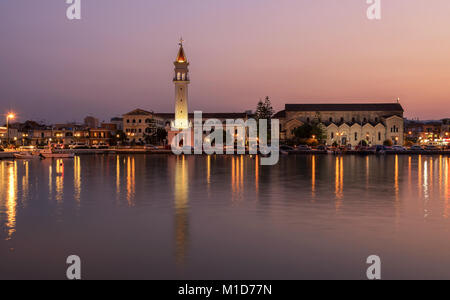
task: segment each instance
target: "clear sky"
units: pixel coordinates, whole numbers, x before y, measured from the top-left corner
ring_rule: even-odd
[[[269,95],[276,109],[282,109],[285,103],[370,102],[394,101],[399,96],[408,116],[424,119],[450,117],[450,0],[382,0],[382,21],[369,21],[366,16],[366,0],[100,0],[82,0],[82,21],[67,21],[65,0],[1,0],[0,5],[0,110],[15,110],[22,119],[45,120],[49,122],[81,121],[88,113],[105,120],[137,108],[172,113],[174,104],[173,65],[180,36],[184,37],[186,53],[191,64],[190,110],[198,109],[208,112],[238,112],[254,108],[260,98]]]

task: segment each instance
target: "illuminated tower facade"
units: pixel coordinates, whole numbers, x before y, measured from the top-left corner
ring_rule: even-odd
[[[189,63],[187,60],[183,47],[183,41],[181,38],[179,45],[180,46],[176,60],[174,63],[175,67],[175,73],[173,81],[175,85],[175,119],[173,123],[172,122],[172,127],[180,130],[185,129],[190,127],[188,115],[188,86],[190,82],[189,79],[189,68],[188,70]]]

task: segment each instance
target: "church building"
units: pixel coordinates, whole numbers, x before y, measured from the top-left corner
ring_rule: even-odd
[[[404,135],[404,124],[403,115],[404,111],[401,104],[397,103],[369,103],[347,104],[285,104],[285,110],[276,113],[275,118],[279,119],[281,128],[280,139],[285,140],[294,138],[294,129],[308,123],[319,123],[326,134],[326,145],[348,145],[357,146],[363,139],[369,145],[380,145],[387,140],[391,140],[394,145],[403,145]]]

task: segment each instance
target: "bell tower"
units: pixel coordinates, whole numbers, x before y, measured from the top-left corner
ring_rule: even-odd
[[[188,84],[190,83],[189,76],[189,68],[188,70],[189,63],[186,57],[183,46],[183,39],[181,39],[179,45],[180,46],[176,60],[174,63],[175,67],[175,73],[173,81],[175,85],[175,119],[172,125],[173,128],[178,129],[185,129],[190,127],[188,115]]]

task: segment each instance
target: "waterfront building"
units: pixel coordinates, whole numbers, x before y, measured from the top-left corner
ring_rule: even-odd
[[[402,107],[399,103],[361,103],[357,104],[286,104],[284,110],[277,113],[274,117],[280,120],[280,140],[289,140],[294,138],[294,130],[302,125],[316,122],[322,127],[326,136],[326,145],[349,145],[356,146],[363,140],[370,145],[375,145],[382,144],[386,140],[391,140],[394,144],[403,145],[404,141],[404,124],[403,115],[404,111]]]
[[[111,141],[112,134],[115,132],[111,130],[104,128],[98,128],[94,129],[89,129],[89,146],[93,146],[101,144],[106,145],[110,145]]]
[[[448,139],[450,139],[450,118],[446,119],[444,119],[442,120],[441,131],[441,138]]]
[[[75,144],[82,144],[88,146],[88,147],[100,144],[105,144],[110,145],[112,136],[114,132],[108,128],[89,128],[83,125],[71,124],[57,124],[52,126],[43,126],[39,128],[35,128],[30,131],[28,135],[28,138],[31,145],[40,146],[44,146],[50,144],[57,144],[67,146]]]
[[[98,128],[106,129],[110,130],[111,132],[115,132],[119,129],[117,129],[117,124],[113,123],[101,123],[100,127]]]
[[[9,131],[9,137],[11,143],[15,142],[19,140],[20,140],[21,136],[17,128],[11,127],[8,129],[5,127],[0,127],[0,145],[7,143],[8,131]]]
[[[115,118],[111,118],[110,123],[115,124],[116,126],[116,130],[119,131],[123,131],[123,118],[121,117],[113,117]]]
[[[164,128],[165,124],[163,119],[156,114],[152,112],[146,111],[142,109],[136,109],[123,115],[123,127],[124,131],[127,136],[127,141],[131,143],[146,143],[146,138],[155,136],[158,128]]]
[[[96,118],[92,116],[87,116],[84,120],[84,125],[89,128],[98,128],[99,126],[99,120]]]
[[[449,119],[445,119],[438,121],[427,121],[407,120],[405,127],[405,135],[409,140],[414,141],[420,144],[425,145],[429,144],[439,146],[448,145],[450,141]]]

